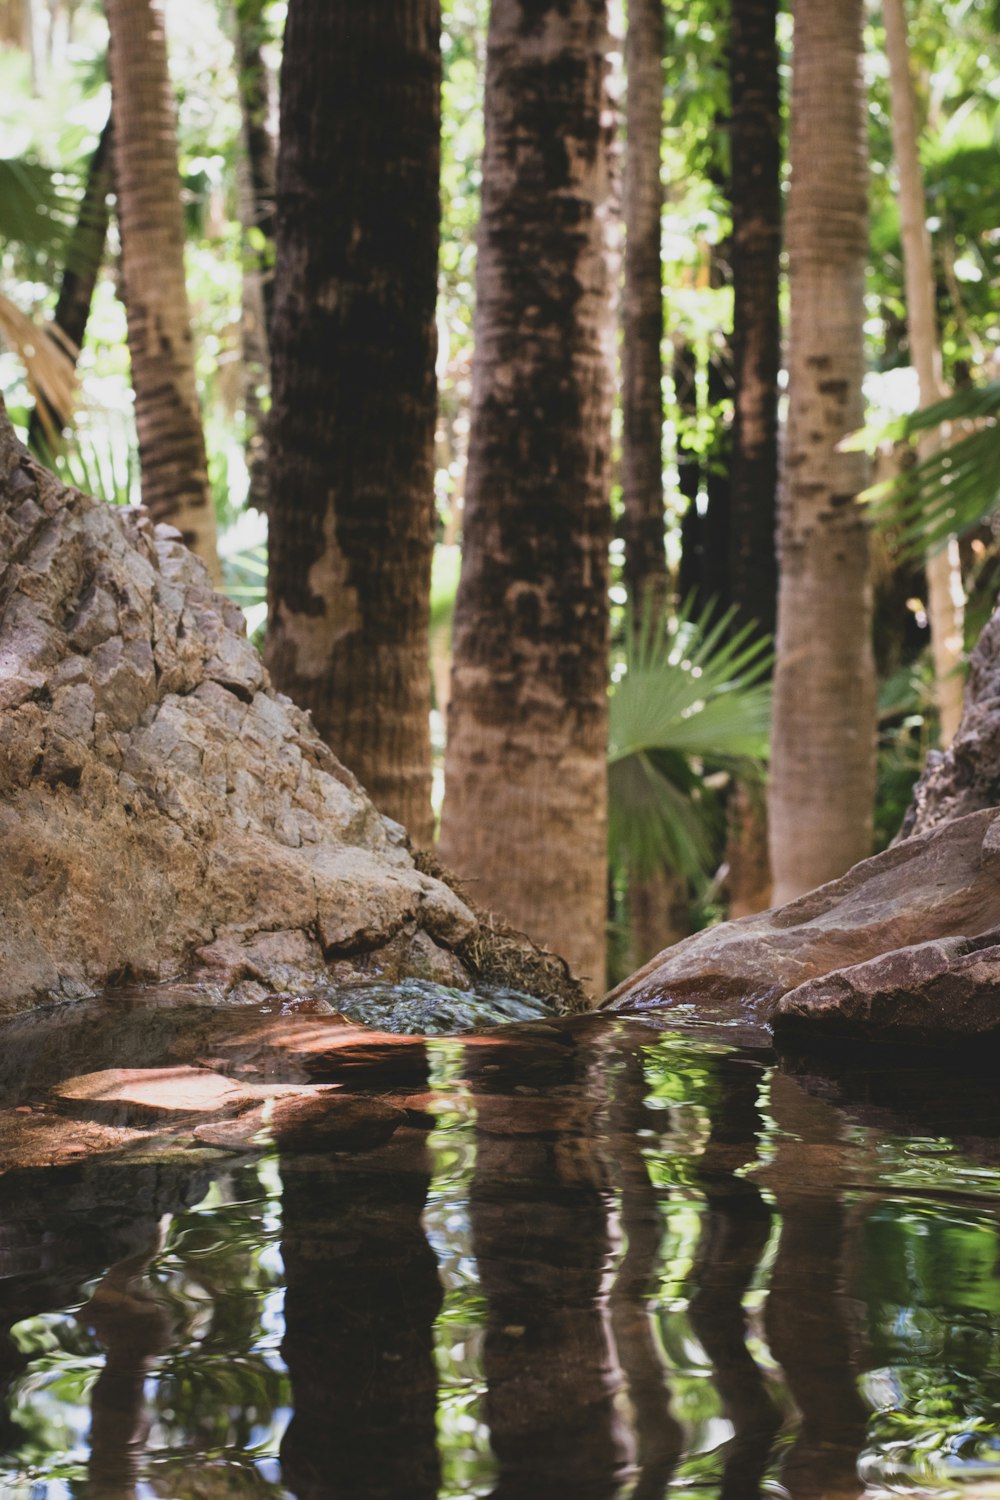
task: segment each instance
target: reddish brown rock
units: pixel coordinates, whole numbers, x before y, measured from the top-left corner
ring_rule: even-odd
[[[930,1041],[955,1043],[1000,1036],[1000,931],[995,930],[975,938],[949,938],[905,947],[813,980],[789,992],[774,1005],[769,1018],[777,1039],[827,1036],[869,1042],[924,1043]]]
[[[76,1077],[58,1085],[52,1092],[56,1099],[73,1107],[75,1111],[108,1123],[139,1125],[197,1115],[239,1112],[255,1103],[255,1096],[246,1087],[207,1069],[176,1066],[138,1069],[110,1069]]]
[[[966,949],[940,950],[931,963],[958,964],[962,974],[985,974],[987,948],[974,964],[969,941],[1000,927],[1000,812],[985,809],[902,842],[857,866],[842,877],[783,907],[706,930],[665,951],[610,994],[604,1005],[616,1011],[672,1010],[689,1019],[738,1023],[791,1013],[776,1003],[793,990],[803,996],[811,981],[888,954],[945,939],[962,938]],[[972,1006],[964,980],[952,987],[950,1004],[966,1006],[968,1029],[990,1026],[988,1004]],[[794,1013],[802,1025],[808,1024],[809,1006],[804,999]],[[933,982],[942,996],[946,991],[944,971]],[[907,970],[918,989],[925,971]],[[899,1000],[904,992],[902,978],[894,991]],[[927,1010],[930,1037],[934,1034],[931,1009]],[[833,989],[826,990],[828,1013]],[[908,959],[895,972],[901,976]]]

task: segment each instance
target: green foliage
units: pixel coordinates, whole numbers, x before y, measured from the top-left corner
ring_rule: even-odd
[[[871,502],[875,522],[890,530],[901,557],[912,558],[943,546],[951,535],[964,533],[983,523],[997,508],[1000,497],[1000,379],[965,389],[879,430],[876,435],[913,439],[951,424],[969,424],[965,435],[943,444],[892,480],[867,490],[862,498]],[[872,433],[864,433],[862,439],[871,440]]]
[[[758,778],[767,755],[770,717],[769,648],[750,624],[732,632],[733,611],[711,624],[711,606],[695,617],[688,607],[663,620],[645,616],[638,628],[627,624],[624,658],[614,672],[610,706],[609,767],[609,840],[612,860],[624,860],[640,875],[664,865],[692,879],[702,878],[710,871],[713,839],[721,813],[716,791],[706,780],[706,772],[723,771],[746,778]]]

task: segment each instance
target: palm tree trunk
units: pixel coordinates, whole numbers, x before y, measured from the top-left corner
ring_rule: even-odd
[[[665,554],[662,443],[663,413],[662,378],[663,304],[661,249],[661,157],[664,35],[663,0],[630,0],[625,48],[626,80],[626,145],[624,183],[625,267],[622,313],[622,534],[624,542],[624,583],[637,620],[648,598],[652,608],[663,608],[668,590]]]
[[[840,874],[871,851],[875,765],[875,694],[871,627],[872,597],[867,526],[854,498],[865,485],[865,456],[838,450],[842,439],[862,424],[864,287],[867,253],[866,99],[861,68],[863,0],[796,0],[788,235],[791,301],[789,360],[790,401],[779,531],[780,577],[770,812],[774,899],[779,904]]]
[[[439,222],[440,0],[372,0],[349,6],[322,0],[290,0],[281,83],[277,252],[272,341],[273,401],[269,434],[270,600],[267,660],[277,685],[312,713],[317,728],[382,810],[404,824],[419,845],[432,840],[428,624],[434,517],[435,311]]]
[[[609,33],[606,0],[494,0],[488,41],[483,199],[477,268],[476,348],[462,571],[457,601],[441,853],[481,901],[560,953],[599,990],[604,978],[606,862],[607,586],[612,329],[607,232],[611,115],[606,86]]]
[[[890,76],[892,133],[897,168],[910,352],[917,373],[921,407],[942,399],[945,393],[935,305],[935,286],[924,189],[919,157],[918,133],[904,0],[884,0],[883,11]],[[963,700],[963,675],[964,597],[957,540],[951,538],[945,548],[926,558],[928,609],[942,747],[950,746],[961,719]],[[934,437],[920,446],[924,454],[932,451],[940,439]]]
[[[110,217],[109,197],[113,188],[113,139],[112,124],[109,118],[102,131],[89,165],[87,179],[76,223],[69,242],[53,323],[72,347],[77,351],[82,347],[96,285],[104,256]],[[44,446],[46,428],[58,433],[70,422],[72,412],[50,406],[46,417],[36,408],[30,417],[28,444],[37,451],[40,443]]]
[[[184,268],[184,225],[178,170],[174,103],[169,78],[162,0],[107,0],[118,214],[122,240],[122,262],[140,457],[143,502],[157,521],[174,525],[214,576],[218,577],[215,523],[195,373],[193,342]]]
[[[778,449],[778,381],[781,359],[779,296],[781,245],[781,137],[779,59],[776,31],[778,0],[731,0],[728,52],[731,160],[729,192],[734,224],[729,251],[734,299],[732,344],[734,401],[730,471],[730,526],[729,571],[730,597],[741,622],[755,621],[761,634],[774,636],[778,586],[775,532],[777,517]],[[767,821],[764,801],[737,785],[728,800],[727,885],[730,918],[767,908],[770,898]]]
[[[239,206],[243,232],[242,364],[246,454],[249,477],[248,504],[263,512],[267,501],[267,466],[265,402],[269,394],[270,359],[269,330],[273,310],[276,183],[276,156],[269,121],[271,102],[270,80],[263,48],[267,36],[265,0],[235,0],[235,37],[244,152],[238,165]]]

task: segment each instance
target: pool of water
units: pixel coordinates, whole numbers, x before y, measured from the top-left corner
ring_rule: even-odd
[[[258,1139],[251,1149],[97,1160],[0,1176],[0,1496],[28,1500],[70,1497],[279,1497],[396,1500],[488,1495],[506,1500],[905,1496],[1000,1496],[1000,1101],[990,1072],[949,1077],[916,1061],[808,1073],[760,1052],[605,1018],[566,1027],[542,1024],[486,1039],[436,1038],[410,1052],[405,1081],[355,1080],[398,1106],[348,1146],[312,1127]]]

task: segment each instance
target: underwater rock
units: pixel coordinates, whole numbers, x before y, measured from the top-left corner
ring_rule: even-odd
[[[708,929],[664,951],[610,994],[603,1005],[619,1012],[670,1011],[680,1019],[744,1025],[772,1025],[777,1039],[793,1030],[798,1040],[807,1031],[911,1041],[980,1036],[1000,1030],[1000,814],[996,809],[974,812],[906,840],[850,869],[845,875],[780,908]]]
[[[143,510],[116,508],[62,485],[20,447],[0,405],[0,1015],[27,1009],[40,1000],[77,999],[117,980],[159,981],[186,974],[219,996],[302,992],[351,977],[414,978],[463,987],[489,967],[492,926],[435,872],[420,868],[400,827],[383,817],[292,702],[273,690],[236,605],[213,591],[206,571],[169,527],[155,527]],[[561,1008],[581,1008],[584,996],[563,965],[552,992]],[[523,940],[519,950],[535,965],[538,952]]]

